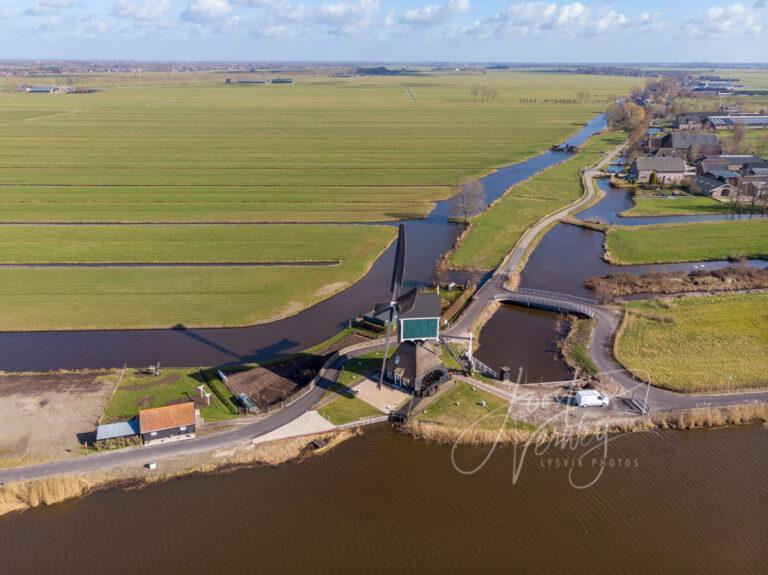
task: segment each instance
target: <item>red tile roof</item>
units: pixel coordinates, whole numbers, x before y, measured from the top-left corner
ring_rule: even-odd
[[[141,410],[139,414],[140,424],[140,430],[142,434],[150,432],[176,428],[195,424],[195,410],[194,403],[189,402],[157,408]]]

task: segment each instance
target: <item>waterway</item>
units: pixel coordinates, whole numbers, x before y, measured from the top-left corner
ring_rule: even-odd
[[[146,365],[159,362],[166,366],[213,365],[263,361],[307,349],[334,335],[351,319],[370,310],[376,301],[387,301],[387,293],[394,255],[393,245],[374,264],[371,270],[357,283],[340,293],[284,320],[243,328],[189,329],[181,324],[174,329],[49,332],[18,332],[0,333],[0,371],[34,371]],[[430,284],[435,263],[441,254],[452,248],[462,226],[448,222],[454,207],[454,200],[438,201],[435,208],[426,219],[407,221],[407,288]],[[548,151],[542,154],[495,171],[482,179],[487,201],[492,202],[513,185],[572,156],[564,152]],[[605,127],[605,117],[601,115],[592,120],[567,142],[577,146]]]
[[[470,476],[457,472],[452,463],[451,447],[419,443],[386,427],[373,429],[320,457],[271,468],[249,468],[223,474],[190,476],[137,490],[112,489],[60,505],[0,518],[0,569],[4,574],[93,573],[127,574],[144,573],[607,573],[763,573],[768,559],[768,483],[760,479],[768,475],[767,427],[753,426],[684,432],[665,430],[615,437],[607,445],[606,458],[590,447],[562,448],[552,446],[538,454],[508,447],[497,449],[481,469]],[[488,450],[468,447],[455,452],[459,468],[467,472],[480,464]]]

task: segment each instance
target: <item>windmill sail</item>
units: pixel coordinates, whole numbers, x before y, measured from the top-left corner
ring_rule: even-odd
[[[391,294],[389,308],[389,319],[387,323],[386,343],[378,385],[379,390],[381,388],[388,358],[389,342],[391,335],[393,323],[397,314],[398,298],[402,285],[404,275],[406,259],[406,249],[405,228],[404,224],[400,224],[395,254],[395,258],[391,286]]]

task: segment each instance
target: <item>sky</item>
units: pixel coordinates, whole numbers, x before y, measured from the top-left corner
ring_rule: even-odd
[[[613,0],[565,2],[498,0],[0,0],[0,59],[59,59],[228,61],[527,62],[768,62],[768,0],[747,0],[743,2],[696,0]]]

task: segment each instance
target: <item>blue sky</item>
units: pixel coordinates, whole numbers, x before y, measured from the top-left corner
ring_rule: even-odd
[[[702,61],[725,62],[768,62],[768,0],[748,0],[741,2],[694,0],[611,0],[571,2],[496,0],[0,0],[0,58],[207,60],[268,61],[299,60],[597,62],[679,62]]]

